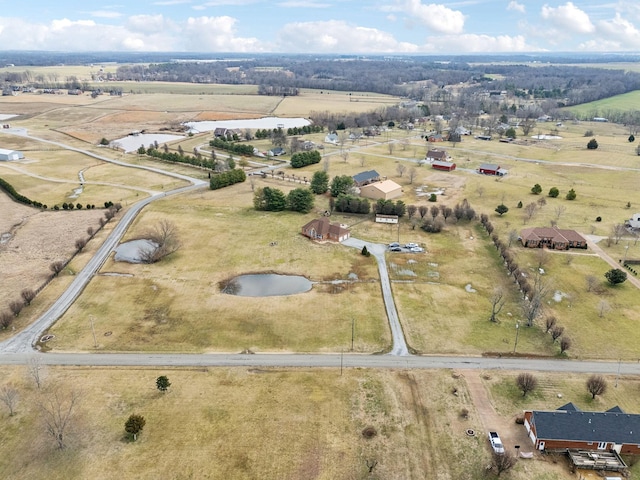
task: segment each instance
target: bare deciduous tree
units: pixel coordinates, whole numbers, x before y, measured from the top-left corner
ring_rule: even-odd
[[[433,219],[437,218],[440,213],[440,209],[438,206],[434,205],[430,208],[430,212]]]
[[[626,228],[624,224],[615,224],[612,228],[612,229],[611,233],[614,239],[614,244],[618,244],[621,239],[626,233],[627,232]]]
[[[75,244],[76,250],[79,252],[83,250],[87,243],[87,240],[83,238],[78,238],[80,239],[76,239]]]
[[[410,184],[412,184],[416,178],[418,173],[416,168],[415,167],[411,167],[408,172],[408,179]]]
[[[587,380],[586,385],[588,391],[592,396],[594,400],[596,395],[601,395],[605,393],[607,387],[607,383],[603,376],[599,375],[593,375]]]
[[[524,223],[525,223],[531,219],[535,214],[537,210],[537,206],[535,202],[531,202],[533,203],[530,203],[524,207]]]
[[[572,342],[570,338],[565,336],[562,336],[560,340],[560,353],[562,354],[568,350],[571,346]]]
[[[63,270],[65,265],[63,261],[54,261],[54,262],[50,264],[50,269],[53,273],[55,277],[56,276]]]
[[[559,338],[561,337],[564,331],[564,327],[557,325],[555,325],[555,326],[551,328],[551,335],[554,342]]]
[[[524,398],[528,393],[532,391],[537,387],[538,383],[537,378],[532,374],[528,372],[524,372],[519,374],[516,379],[516,383],[518,387],[523,393]]]
[[[522,305],[527,326],[533,326],[534,321],[542,312],[545,300],[551,289],[551,285],[543,279],[541,275],[534,275],[534,283],[528,289]]]
[[[496,471],[498,477],[504,472],[514,467],[516,463],[516,457],[510,452],[506,451],[501,454],[494,452],[492,456],[492,461],[493,467]]]
[[[545,333],[547,333],[556,325],[557,321],[556,317],[552,315],[551,316],[547,316],[545,322],[545,326],[546,328]]]
[[[593,275],[589,275],[585,278],[586,284],[586,290],[587,292],[591,292],[598,285],[599,281],[597,277]]]
[[[46,392],[43,392],[37,402],[45,430],[54,440],[58,449],[64,449],[67,444],[67,435],[77,412],[80,396],[77,391],[72,391],[64,394],[60,389],[56,388]]]
[[[9,328],[12,324],[14,320],[14,315],[7,311],[3,311],[1,312],[0,313],[0,328],[5,329]]]
[[[24,301],[24,304],[28,306],[35,299],[36,295],[35,291],[32,289],[23,289],[21,293],[21,295]]]
[[[15,300],[9,303],[9,308],[13,314],[17,317],[20,313],[21,312],[23,307],[24,307],[24,302]]]
[[[566,207],[562,205],[559,205],[554,208],[554,209],[556,220],[559,220],[563,213],[566,211]]]
[[[46,368],[38,355],[33,355],[29,360],[27,365],[27,369],[28,375],[32,378],[38,389],[42,387],[44,379],[46,376]]]
[[[536,258],[538,266],[539,269],[544,267],[548,262],[550,257],[550,255],[546,248],[542,247],[544,248],[539,248],[536,253]]]
[[[141,260],[145,263],[154,263],[176,251],[181,247],[181,242],[179,241],[176,226],[172,223],[166,220],[161,220],[154,230],[148,234],[148,238],[158,247],[152,248],[141,249]]]
[[[396,166],[396,172],[397,172],[399,177],[402,177],[406,170],[406,166],[404,164],[400,163]]]
[[[425,216],[428,212],[428,207],[424,205],[420,205],[418,208],[419,213],[421,218],[424,218]]]
[[[5,404],[9,411],[9,415],[12,416],[15,414],[15,411],[19,397],[18,391],[10,385],[4,385],[0,390],[0,402]]]
[[[497,287],[494,291],[492,296],[490,300],[491,304],[491,311],[490,322],[497,322],[497,316],[500,312],[504,306],[506,302],[505,293],[503,289]]]

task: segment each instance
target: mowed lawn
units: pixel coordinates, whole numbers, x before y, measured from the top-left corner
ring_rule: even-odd
[[[571,112],[581,117],[588,116],[604,116],[611,111],[623,111],[636,110],[640,109],[640,91],[634,91],[591,102],[566,108]]]
[[[214,192],[205,190],[186,196],[156,202],[143,212],[125,238],[142,238],[163,219],[176,224],[182,245],[178,252],[155,265],[134,265],[107,261],[101,272],[121,275],[97,275],[65,315],[51,330],[57,339],[49,344],[54,350],[92,349],[93,343],[90,330],[86,328],[88,315],[94,315],[96,328],[100,333],[100,348],[104,350],[221,351],[335,351],[350,349],[352,319],[355,323],[354,350],[364,352],[382,351],[390,347],[390,337],[374,259],[363,257],[358,250],[334,244],[316,244],[300,235],[300,228],[317,214],[256,212],[251,206],[252,196],[250,183]],[[296,295],[258,298],[233,296],[221,292],[221,284],[237,275],[261,272],[303,275],[315,283],[310,292]],[[334,285],[331,281],[347,279],[356,275],[357,281]]]
[[[20,393],[15,415],[10,417],[2,404],[0,432],[4,450],[13,453],[0,456],[0,477],[9,480],[39,479],[44,471],[50,480],[130,478],[147,479],[168,478],[255,479],[384,479],[437,478],[444,480],[478,480],[494,477],[483,471],[490,461],[489,445],[463,376],[445,370],[433,371],[338,369],[203,368],[197,369],[135,368],[137,369],[48,367],[41,371],[44,386],[38,390],[24,367],[3,367],[0,371],[5,384],[9,384]],[[79,399],[64,437],[68,447],[59,451],[42,426],[39,399],[49,398],[56,390],[64,407],[69,392],[76,392]],[[518,463],[508,476],[514,480],[523,480],[531,477],[558,480],[571,478],[569,472],[549,462],[538,459]],[[125,436],[124,422],[133,413],[144,416],[147,424],[134,443]],[[496,375],[486,388],[508,384],[516,374],[507,372]],[[165,374],[171,383],[168,393],[156,391],[155,380]],[[499,390],[493,395],[502,411],[506,394]],[[362,433],[366,426],[372,428],[375,436],[366,439]],[[467,436],[466,429],[476,430],[476,436]],[[465,409],[469,413],[466,420],[459,415]]]

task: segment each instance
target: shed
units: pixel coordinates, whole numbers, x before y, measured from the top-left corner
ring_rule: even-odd
[[[456,166],[456,164],[452,162],[444,161],[433,161],[431,164],[432,168],[438,170],[447,171],[451,171],[455,170]]]
[[[24,156],[22,152],[13,150],[4,149],[0,149],[0,161],[7,161],[18,160],[24,158]]]
[[[366,185],[360,188],[360,195],[363,197],[376,200],[380,199],[387,200],[393,199],[402,196],[402,187],[391,180],[385,180],[383,181],[377,182]]]

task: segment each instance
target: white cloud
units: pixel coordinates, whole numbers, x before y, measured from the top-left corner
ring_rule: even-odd
[[[426,44],[422,49],[436,53],[452,53],[457,52],[474,53],[483,52],[481,53],[525,52],[542,51],[542,49],[528,44],[523,36],[511,36],[505,35],[495,36],[471,34],[463,34],[461,35],[449,35],[433,37],[429,37]]]
[[[549,21],[562,31],[569,31],[571,32],[585,34],[594,32],[595,28],[587,14],[570,2],[565,3],[567,4],[556,7],[550,7],[546,4],[542,7],[541,14],[542,18]]]
[[[377,29],[361,27],[337,20],[331,21],[305,22],[298,22],[286,24],[277,35],[277,50],[285,52],[296,51],[323,53],[372,53],[376,52],[381,53],[393,52],[404,53],[417,52],[417,45],[404,42],[398,42],[391,34]]]
[[[604,20],[597,23],[597,34],[610,42],[616,42],[619,44],[618,49],[631,50],[636,50],[640,48],[640,31],[629,21],[624,19],[618,12],[613,20]]]
[[[388,10],[397,11],[401,11],[410,17],[410,21],[418,23],[425,26],[431,30],[439,33],[450,34],[455,34],[462,33],[464,28],[465,18],[462,12],[451,9],[441,4],[423,4],[421,0],[404,0],[395,7],[388,8]]]
[[[516,11],[520,13],[524,14],[526,13],[526,9],[524,4],[521,4],[514,0],[511,0],[507,6],[507,10],[512,11]]]
[[[104,51],[213,51],[236,52],[256,52],[265,51],[266,47],[256,39],[236,36],[235,25],[236,19],[229,17],[194,17],[182,22],[177,22],[160,15],[140,15],[131,17],[122,25],[98,24],[92,20],[79,20],[59,19],[46,23],[28,23],[21,19],[0,17],[0,44],[10,45],[18,50]]]
[[[183,49],[187,51],[205,51],[256,52],[264,51],[264,46],[257,38],[243,38],[235,36],[235,27],[236,19],[228,16],[222,16],[220,17],[193,17],[189,18],[180,35],[184,38]]]
[[[397,12],[402,13],[407,16],[407,24],[412,25],[418,24],[425,26],[435,32],[449,34],[463,33],[465,17],[460,11],[451,9],[441,4],[423,4],[421,0],[396,0],[395,4],[380,7],[380,11],[393,13]]]

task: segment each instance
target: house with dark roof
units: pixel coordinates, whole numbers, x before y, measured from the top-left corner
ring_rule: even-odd
[[[377,171],[373,170],[368,170],[370,171],[361,172],[353,176],[354,183],[356,187],[360,187],[371,183],[380,181],[380,175]]]
[[[427,153],[425,158],[428,162],[441,161],[449,161],[450,157],[446,151],[444,150],[433,149],[429,149]]]
[[[326,241],[333,241],[340,242],[349,238],[350,236],[350,230],[338,223],[331,223],[327,217],[322,217],[317,219],[312,220],[302,227],[302,235],[303,235],[313,240]]]
[[[532,227],[521,230],[520,238],[522,245],[529,248],[541,248],[545,247],[558,250],[567,250],[570,248],[578,248],[587,249],[587,240],[574,230],[562,229],[555,227]]]
[[[501,166],[497,164],[482,163],[478,169],[478,173],[488,175],[503,176],[507,174],[508,170],[501,168]]]
[[[543,451],[577,449],[606,452],[614,451],[619,454],[640,454],[640,414],[628,414],[616,406],[604,412],[586,412],[581,410],[572,403],[568,403],[553,411],[539,411],[533,410],[524,412],[524,425],[530,438],[536,449]]]

